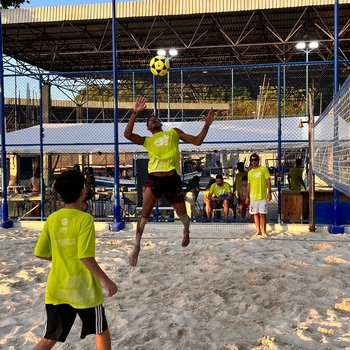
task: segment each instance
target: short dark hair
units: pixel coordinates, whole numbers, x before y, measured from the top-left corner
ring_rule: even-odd
[[[216,179],[223,179],[223,176],[221,174],[217,174],[216,177]]]
[[[79,164],[75,164],[73,167],[74,170],[80,171],[80,165]]]
[[[239,162],[238,161],[237,166],[241,166],[244,167],[244,162]]]
[[[85,181],[84,176],[82,173],[75,170],[68,170],[63,172],[58,176],[53,185],[54,191],[60,195],[64,202],[68,204],[76,202],[80,196],[81,191],[84,187],[84,183]]]
[[[242,178],[242,182],[244,180],[247,180],[247,176],[243,176]]]
[[[303,159],[299,158],[297,159],[296,160],[296,165],[301,165],[302,164],[302,160]]]
[[[250,159],[253,157],[257,159],[259,162],[260,160],[260,156],[259,158],[258,154],[254,153],[252,155],[251,153]]]
[[[148,122],[150,118],[154,117],[158,119],[159,119],[157,115],[152,114],[147,118],[146,123],[147,128],[148,126]]]

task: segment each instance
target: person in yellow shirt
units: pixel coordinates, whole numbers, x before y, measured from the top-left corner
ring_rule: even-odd
[[[208,195],[209,200],[207,201],[206,206],[207,218],[211,218],[212,209],[217,208],[223,208],[224,210],[225,219],[228,220],[229,210],[229,206],[231,201],[233,197],[230,184],[227,182],[223,181],[223,176],[219,173],[216,177],[216,182],[211,185],[209,192],[209,197]]]
[[[254,216],[254,220],[256,228],[256,235],[262,235],[263,237],[267,237],[266,230],[267,201],[271,201],[272,198],[270,174],[267,167],[259,165],[259,157],[255,152],[250,156],[250,160],[252,167],[248,172],[248,179],[247,192],[246,203],[250,202],[250,206],[249,213]]]
[[[289,189],[292,190],[296,190],[300,191],[301,190],[301,186],[303,186],[306,191],[306,186],[302,177],[303,172],[301,168],[302,163],[302,159],[298,158],[296,161],[295,167],[292,168],[289,172],[287,178],[289,185]]]
[[[69,170],[60,174],[54,183],[53,188],[61,197],[65,204],[64,208],[52,213],[47,220],[35,246],[34,255],[39,258],[52,261],[52,265],[47,280],[45,295],[46,317],[43,337],[33,350],[47,350],[52,348],[56,343],[65,341],[78,314],[82,322],[81,338],[83,339],[90,334],[95,334],[96,350],[111,350],[111,341],[104,309],[102,304],[104,300],[101,284],[109,297],[114,295],[118,289],[116,285],[104,272],[97,263],[95,259],[95,231],[93,217],[89,214],[81,211],[81,202],[85,198],[84,175],[76,170]]]
[[[143,197],[141,216],[138,220],[136,232],[136,240],[133,251],[129,259],[130,266],[136,266],[140,250],[141,238],[144,228],[148,221],[151,212],[158,199],[164,196],[167,201],[171,204],[184,226],[182,244],[183,248],[189,245],[190,239],[189,231],[190,219],[186,212],[186,208],[180,175],[179,162],[179,140],[197,146],[201,145],[214,119],[214,112],[212,108],[209,111],[207,116],[203,116],[204,124],[202,129],[197,136],[184,133],[180,128],[173,128],[163,132],[161,121],[156,116],[152,116],[147,119],[147,128],[153,135],[149,137],[141,136],[133,132],[135,121],[138,115],[146,109],[146,102],[144,97],[140,97],[136,99],[133,111],[124,132],[125,138],[138,145],[144,146],[148,152],[149,157],[148,170],[148,176]]]

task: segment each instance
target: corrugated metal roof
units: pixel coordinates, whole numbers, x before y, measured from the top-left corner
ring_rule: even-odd
[[[118,69],[136,69],[148,67],[149,61],[161,46],[163,49],[176,48],[180,54],[172,59],[172,68],[196,66],[221,66],[278,62],[305,61],[305,53],[295,49],[296,42],[302,40],[319,40],[319,49],[314,51],[309,60],[333,60],[334,8],[333,0],[289,0],[242,1],[226,0],[146,0],[144,1],[118,3],[117,40]],[[15,15],[23,22],[3,23],[3,50],[4,54],[45,70],[63,72],[80,70],[87,71],[112,70],[112,38],[111,3],[90,5],[47,7],[28,9],[4,10],[3,12],[9,19]],[[342,1],[340,5],[339,18],[339,49],[341,60],[350,60],[350,0]],[[233,8],[253,8],[259,6],[274,7],[264,10],[228,11]],[[28,15],[27,21],[20,14]],[[159,15],[178,12],[173,15]],[[212,12],[202,13],[212,8]],[[304,6],[295,7],[300,3]]]
[[[166,0],[142,0],[140,1],[118,2],[116,8],[117,18],[143,17],[154,16],[181,15],[188,15],[204,13],[210,13],[233,12],[271,9],[315,6],[334,5],[334,0],[230,0]],[[111,2],[102,4],[56,6],[32,8],[6,9],[2,11],[2,20],[4,24],[19,23],[53,22],[71,20],[87,20],[111,18],[112,10]],[[339,4],[350,4],[350,0],[339,0]]]

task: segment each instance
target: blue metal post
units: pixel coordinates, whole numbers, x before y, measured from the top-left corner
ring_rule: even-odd
[[[3,55],[3,47],[2,24],[2,6],[0,5],[0,60],[0,107],[1,131],[1,160],[2,182],[1,184],[2,188],[2,209],[1,228],[9,228],[13,227],[13,221],[9,220],[8,215],[7,190],[7,178],[6,155],[5,133],[6,135],[5,119],[4,92],[4,78]]]
[[[232,88],[231,97],[231,105],[232,103],[231,110],[231,119],[234,120],[234,69],[232,69],[231,72],[231,90]]]
[[[338,94],[339,78],[339,1],[335,0],[334,9],[334,95]],[[340,226],[340,219],[339,196],[339,191],[333,188],[333,224],[328,226],[328,233],[344,233],[344,227]],[[333,149],[336,149],[338,144],[338,122],[339,121],[335,120],[334,127],[334,144]],[[338,118],[337,110],[337,106],[335,106],[334,118]],[[337,168],[335,168],[334,173],[338,174]]]
[[[114,111],[114,194],[115,198],[114,203],[114,222],[110,226],[110,231],[119,231],[123,229],[125,225],[121,220],[120,192],[119,175],[119,151],[118,142],[119,144],[118,135],[118,90],[117,57],[117,32],[116,9],[116,5],[115,0],[112,0],[112,23],[113,63],[113,89]]]
[[[305,96],[306,100],[306,113],[305,113],[308,118],[309,114],[309,100],[308,91],[309,89],[308,84],[309,79],[308,75],[309,71],[308,67],[309,68],[308,64],[309,60],[309,52],[312,51],[308,48],[307,47],[305,51],[306,55],[306,92]]]
[[[154,115],[158,117],[157,106],[157,78],[154,74],[153,76],[153,95],[154,111]],[[156,222],[158,222],[159,215],[158,200],[156,203],[155,209],[156,207],[155,218]]]
[[[157,78],[154,74],[153,77],[153,95],[154,111],[154,115],[157,116],[158,116],[157,109]]]
[[[183,77],[183,70],[181,70],[181,120],[183,123],[184,119],[184,90],[183,86],[184,88]]]
[[[40,164],[39,163],[40,171],[40,180],[41,184],[40,188],[41,194],[41,208],[40,212],[41,217],[41,221],[43,221],[45,204],[45,193],[43,171],[44,165],[43,167],[44,162],[43,139],[44,139],[43,118],[43,100],[42,87],[43,83],[42,76],[40,73],[39,80],[39,95],[40,93],[39,100],[39,116],[40,144],[40,156],[39,160]]]
[[[279,63],[278,68],[278,90],[277,88],[278,94],[278,168],[277,170],[278,174],[281,174],[281,167],[282,145],[282,140],[281,142],[282,136],[281,115],[281,66]],[[278,223],[281,223],[281,181],[277,181],[278,187]]]

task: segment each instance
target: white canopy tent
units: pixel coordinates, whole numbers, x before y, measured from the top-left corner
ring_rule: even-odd
[[[184,143],[180,144],[180,151],[197,151],[201,152],[216,151],[252,151],[278,149],[278,119],[254,119],[252,120],[214,121],[202,145],[198,147]],[[114,153],[114,123],[92,123],[90,124],[43,124],[43,149],[45,154],[78,153],[76,154],[109,153]],[[39,126],[32,127],[12,132],[6,134],[6,152],[21,155],[40,154],[40,130]],[[282,118],[282,149],[306,148],[308,144],[308,134],[307,127],[298,128],[300,118]],[[196,135],[201,131],[204,121],[194,122],[170,122],[163,123],[163,129],[167,130],[172,127],[177,127],[187,133]],[[119,152],[145,152],[145,148],[133,144],[124,137],[125,123],[119,123],[118,130]],[[151,135],[144,123],[135,123],[134,132],[142,136]]]

